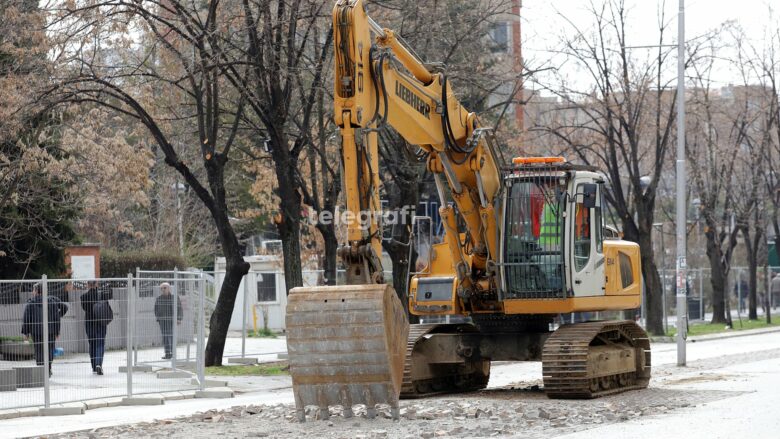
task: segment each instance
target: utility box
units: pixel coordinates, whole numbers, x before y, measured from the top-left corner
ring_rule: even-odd
[[[280,257],[275,255],[256,255],[243,258],[250,264],[250,271],[242,280],[238,290],[229,328],[234,331],[239,331],[243,329],[244,309],[246,313],[246,326],[249,331],[256,325],[259,329],[267,326],[271,330],[280,332],[285,330],[285,315],[287,303],[287,292],[282,268],[282,261]],[[221,257],[216,259],[215,268],[215,288],[220,291],[224,280],[226,264],[225,258]]]
[[[701,314],[701,298],[695,297],[687,299],[688,315],[688,319],[692,321],[695,320],[702,320],[703,316]]]

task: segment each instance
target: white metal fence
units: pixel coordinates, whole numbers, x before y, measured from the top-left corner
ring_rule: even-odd
[[[53,404],[172,391],[203,390],[204,384],[203,354],[204,348],[204,305],[205,277],[200,273],[183,272],[171,277],[166,274],[151,278],[85,279],[42,279],[34,281],[0,280],[0,410],[27,407],[48,407]],[[170,299],[160,299],[163,294],[161,284],[170,284]],[[105,313],[105,304],[109,305],[113,316],[109,322]],[[166,353],[166,341],[170,341],[170,359]],[[177,301],[182,303],[181,309],[169,305]]]
[[[711,268],[688,268],[687,290],[688,294],[688,310],[689,320],[694,321],[711,319],[713,296],[713,288],[711,282]],[[742,316],[747,314],[750,289],[748,282],[748,267],[731,267],[725,283],[725,297],[734,316]],[[780,274],[780,267],[769,267],[766,273],[763,267],[759,267],[757,271],[757,283],[756,288],[757,306],[759,313],[763,313],[764,298],[768,299],[771,308],[777,307],[780,303],[780,291],[772,291],[772,280],[776,273]],[[676,313],[676,272],[672,269],[661,269],[659,272],[664,293],[663,298],[664,322],[673,326]],[[645,318],[645,313],[643,309],[641,318]]]

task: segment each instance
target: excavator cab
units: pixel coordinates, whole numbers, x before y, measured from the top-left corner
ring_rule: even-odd
[[[499,227],[501,250],[498,260],[501,281],[497,286],[499,302],[516,308],[526,306],[522,313],[554,314],[588,310],[584,304],[573,300],[579,298],[607,298],[610,294],[638,300],[639,278],[638,249],[636,245],[615,239],[606,239],[603,210],[605,177],[594,168],[569,164],[558,158],[519,159],[504,174],[504,189],[500,209],[503,227]],[[424,316],[468,313],[469,306],[457,295],[459,280],[454,275],[446,243],[441,243],[429,253],[434,257],[427,265],[432,269],[416,275],[411,283],[409,310],[414,314]],[[561,302],[545,302],[548,306],[538,308],[533,300],[546,300],[555,299]],[[602,300],[590,309],[614,309]],[[606,275],[617,264],[616,260],[622,260],[622,267],[611,276]]]
[[[505,241],[503,259],[505,299],[562,299],[579,296],[604,295],[604,269],[602,195],[604,178],[592,169],[561,165],[542,168],[518,169],[507,177],[506,183],[507,191],[505,199]]]
[[[564,247],[564,214],[566,210],[565,196],[567,179],[562,175],[531,175],[508,179],[505,214],[505,233],[503,261],[505,284],[505,297],[512,298],[551,297],[561,297],[565,294]]]

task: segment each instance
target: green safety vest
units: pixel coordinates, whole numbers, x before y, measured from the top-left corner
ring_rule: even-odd
[[[555,207],[549,203],[545,203],[542,215],[542,223],[540,229],[539,244],[542,246],[558,245],[560,241],[560,232],[559,219]]]

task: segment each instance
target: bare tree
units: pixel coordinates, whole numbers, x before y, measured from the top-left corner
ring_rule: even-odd
[[[236,18],[231,8],[221,7],[220,0],[215,0],[202,8],[188,1],[168,0],[157,2],[128,2],[120,0],[98,1],[68,2],[59,9],[52,9],[51,32],[58,34],[58,56],[60,77],[43,98],[54,103],[71,103],[101,106],[131,118],[144,127],[164,155],[166,164],[176,170],[211,214],[226,260],[226,274],[211,322],[205,361],[208,366],[221,364],[225,340],[239,284],[250,265],[243,260],[241,247],[231,224],[225,184],[225,171],[248,99],[243,90],[230,90],[224,72],[226,60],[232,51],[231,42],[233,32],[227,24]],[[182,150],[195,148],[200,158],[200,166],[182,159]],[[175,137],[185,131],[197,144]]]
[[[318,22],[329,18],[329,3],[312,0],[244,0],[237,6],[242,20],[241,39],[247,43],[237,46],[241,52],[240,61],[225,66],[224,71],[233,85],[246,98],[247,112],[246,118],[255,129],[265,134],[276,179],[276,192],[279,202],[275,223],[283,246],[285,283],[288,289],[302,285],[301,246],[301,227],[303,204],[306,198],[315,207],[325,208],[306,189],[307,177],[300,172],[300,159],[307,148],[316,148],[317,144],[313,128],[317,98],[321,90],[332,39],[332,29],[325,34],[325,44],[317,44],[313,58],[306,58],[317,34]],[[311,71],[311,76],[304,82],[303,71]]]
[[[735,226],[735,218],[743,218],[750,209],[738,200],[737,182],[734,178],[742,139],[743,107],[731,99],[725,99],[711,89],[713,70],[716,66],[716,53],[724,49],[724,44],[711,36],[701,43],[701,55],[691,62],[693,89],[688,104],[689,119],[686,152],[694,188],[700,200],[699,209],[705,224],[706,252],[711,270],[713,316],[711,322],[731,324],[731,316],[726,313],[727,283],[733,253],[738,243],[739,228]]]
[[[738,223],[747,248],[749,293],[748,298],[748,319],[757,319],[758,298],[757,293],[759,281],[757,277],[758,267],[766,256],[767,223],[777,224],[777,217],[770,217],[776,210],[777,191],[775,169],[778,158],[778,147],[780,131],[778,127],[778,105],[775,80],[778,67],[775,51],[779,41],[776,33],[767,36],[763,47],[756,47],[738,27],[730,33],[734,41],[735,56],[732,63],[740,76],[741,85],[732,88],[732,94],[738,97],[742,113],[738,126],[741,138],[740,147],[745,151],[744,168],[744,178],[736,182],[735,186],[742,191],[740,198],[747,208],[745,217]],[[766,307],[771,292],[767,291],[762,305]],[[771,204],[774,209],[766,209]]]
[[[624,0],[609,0],[599,5],[591,4],[588,11],[593,20],[593,31],[582,30],[569,20],[571,36],[565,36],[559,50],[567,64],[574,64],[587,78],[587,84],[570,84],[564,71],[558,69],[551,80],[536,78],[540,87],[558,97],[559,103],[552,109],[558,114],[529,129],[543,133],[550,145],[559,145],[559,152],[573,154],[581,161],[606,170],[610,183],[605,195],[622,224],[624,238],[640,245],[642,269],[646,289],[647,329],[654,334],[663,334],[661,284],[653,252],[653,226],[658,188],[674,134],[676,92],[667,91],[669,83],[664,74],[669,53],[665,48],[667,23],[665,17],[659,16],[659,36],[657,53],[645,61],[632,56],[626,42],[628,11]]]

